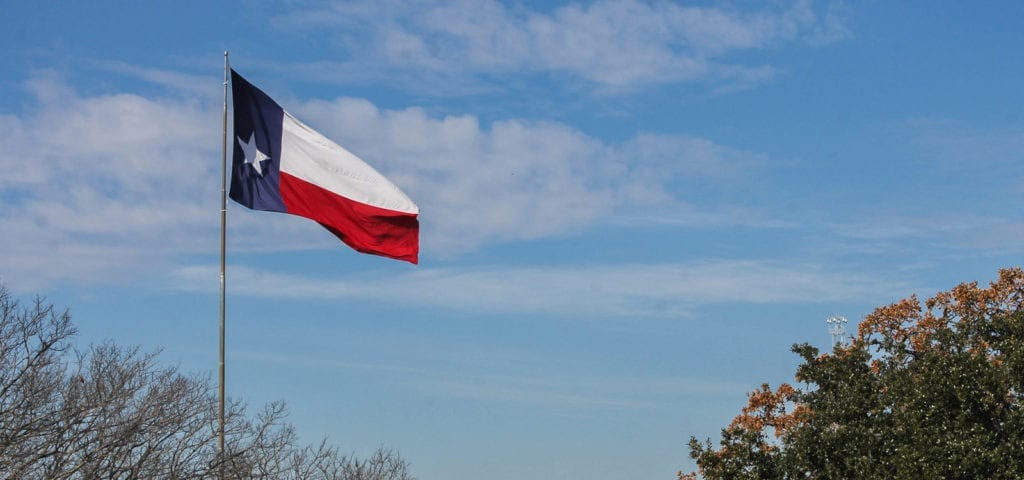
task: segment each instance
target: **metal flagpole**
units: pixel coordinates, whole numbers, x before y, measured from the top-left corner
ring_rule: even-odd
[[[222,126],[222,168],[220,224],[220,267],[219,346],[219,368],[218,383],[219,394],[218,459],[220,478],[224,480],[225,454],[225,323],[226,279],[225,270],[226,242],[226,220],[227,198],[226,188],[227,180],[227,160],[226,156],[227,146],[227,102],[229,69],[228,62],[228,51],[224,51],[224,88]]]

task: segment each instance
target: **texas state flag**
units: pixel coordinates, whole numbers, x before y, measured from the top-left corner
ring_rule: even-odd
[[[275,101],[232,70],[231,74],[234,111],[234,147],[230,194],[233,200],[252,209],[287,213],[308,218],[319,223],[356,251],[418,263],[418,206],[386,178],[356,156],[303,124],[281,108]]]

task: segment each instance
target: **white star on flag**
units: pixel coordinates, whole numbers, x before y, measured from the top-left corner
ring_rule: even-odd
[[[251,164],[260,176],[262,176],[262,168],[260,162],[270,160],[270,157],[264,153],[258,150],[255,141],[255,136],[253,131],[248,142],[243,141],[241,137],[236,137],[245,154],[245,163]]]

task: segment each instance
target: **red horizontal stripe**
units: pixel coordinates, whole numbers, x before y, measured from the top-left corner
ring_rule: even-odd
[[[321,224],[345,243],[357,251],[411,262],[418,263],[418,248],[419,226],[417,215],[385,209],[357,202],[290,175],[282,171],[280,175],[280,193],[288,213],[308,218]]]

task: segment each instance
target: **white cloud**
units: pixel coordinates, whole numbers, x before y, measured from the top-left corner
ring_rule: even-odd
[[[817,13],[809,1],[799,1],[751,12],[722,6],[692,7],[669,2],[641,2],[633,0],[607,0],[583,4],[570,3],[546,12],[504,5],[496,1],[448,2],[345,2],[318,9],[303,4],[302,9],[276,18],[276,24],[282,29],[304,31],[343,30],[348,36],[340,37],[341,46],[361,65],[372,65],[382,70],[410,69],[446,77],[477,73],[549,72],[574,76],[606,89],[620,89],[642,84],[702,80],[729,84],[753,82],[772,75],[773,69],[765,64],[747,64],[729,58],[732,53],[769,48],[792,42],[820,44],[838,40],[848,35],[841,9],[828,7]]]
[[[906,285],[882,282],[872,276],[831,270],[813,265],[792,265],[760,261],[722,260],[685,264],[629,265],[585,267],[530,267],[498,266],[467,269],[418,269],[413,272],[385,278],[361,278],[327,279],[275,273],[238,266],[230,267],[232,295],[247,295],[253,292],[282,298],[331,300],[352,298],[366,300],[378,300],[470,312],[567,315],[584,317],[597,314],[619,316],[687,316],[694,307],[718,304],[828,303],[889,297],[893,292],[908,291]],[[194,266],[175,271],[175,278],[179,288],[188,289],[217,277],[213,266]]]
[[[208,223],[216,219],[214,209],[204,212],[202,197],[215,201],[217,164],[216,133],[206,128],[216,122],[217,114],[209,108],[187,102],[153,100],[127,94],[82,98],[54,78],[43,76],[29,83],[42,106],[22,116],[6,116],[2,121],[0,169],[9,173],[0,178],[0,230],[5,244],[0,254],[0,270],[8,279],[28,288],[63,280],[108,279],[112,273],[137,272],[158,264],[167,254],[199,251]]]
[[[333,102],[312,102],[301,107],[299,116],[383,171],[420,203],[425,247],[441,255],[461,252],[491,241],[520,240],[559,235],[600,222],[615,222],[616,213],[629,209],[632,219],[638,210],[694,225],[744,224],[743,214],[725,209],[710,214],[706,206],[694,207],[674,192],[677,183],[700,182],[713,191],[716,182],[730,182],[762,167],[769,161],[763,156],[722,146],[701,138],[642,134],[620,145],[609,145],[569,127],[555,123],[506,120],[482,128],[473,116],[430,118],[421,110],[381,111],[367,101],[344,98]],[[764,227],[764,215],[750,221]]]
[[[620,223],[620,213],[644,211],[651,223],[673,222],[692,226],[735,225],[772,226],[747,208],[714,204],[715,184],[728,185],[769,161],[763,156],[722,146],[701,138],[642,134],[618,145],[605,143],[562,124],[511,119],[483,126],[472,116],[429,117],[422,109],[381,110],[363,99],[341,99],[300,104],[294,111],[298,116],[379,168],[420,203],[424,252],[429,255],[457,255],[491,242],[523,240],[569,234],[599,223]],[[50,75],[30,81],[40,106],[19,115],[0,116],[0,169],[19,174],[0,177],[0,225],[6,245],[0,252],[0,272],[31,287],[56,281],[89,281],[141,275],[144,270],[173,264],[176,254],[216,254],[220,187],[220,105],[203,94],[198,99],[148,98],[128,93],[83,97]],[[231,248],[257,251],[334,246],[336,240],[313,223],[293,217],[252,212],[232,204],[229,237]],[[701,199],[690,200],[678,191],[689,182],[702,182]],[[637,214],[621,215],[636,223]]]

